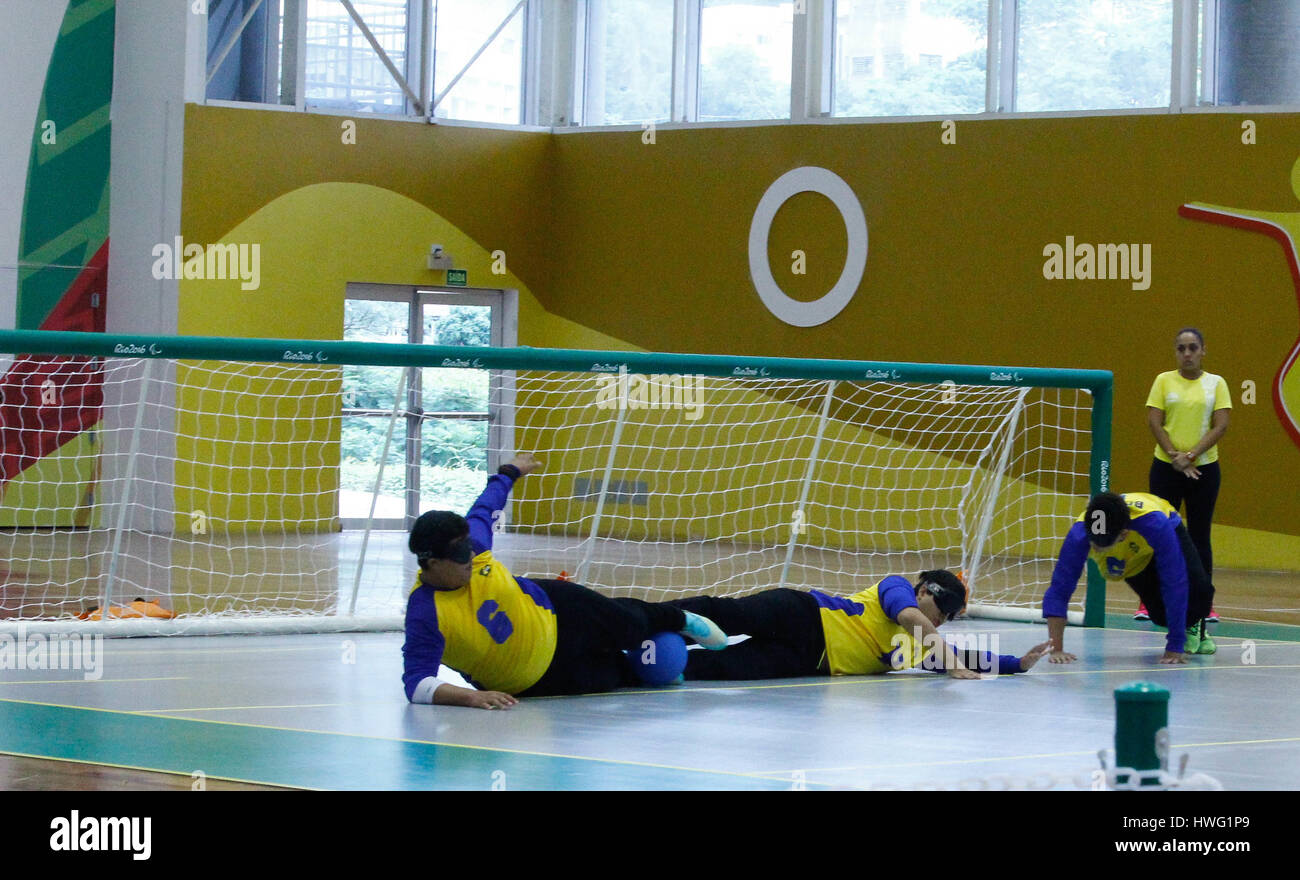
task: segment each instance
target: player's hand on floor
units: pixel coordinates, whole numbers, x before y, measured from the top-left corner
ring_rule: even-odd
[[[479,691],[468,698],[466,705],[476,708],[489,709],[507,709],[517,704],[518,700],[513,696],[507,693],[492,691]]]
[[[1162,664],[1185,664],[1187,661],[1186,655],[1181,652],[1175,652],[1165,651],[1159,661]]]
[[[1076,655],[1060,650],[1054,650],[1050,653],[1049,662],[1054,663],[1071,663],[1077,660]]]
[[[520,471],[521,476],[542,470],[543,463],[539,460],[530,452],[523,452],[517,454],[510,464],[515,467]]]
[[[1043,656],[1049,652],[1052,646],[1052,642],[1048,640],[1036,646],[1030,650],[1020,658],[1020,667],[1022,672],[1030,670]]]
[[[963,667],[952,667],[947,670],[947,676],[961,680],[981,679],[979,673]]]

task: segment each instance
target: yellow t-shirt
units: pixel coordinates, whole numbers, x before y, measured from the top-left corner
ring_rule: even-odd
[[[1146,405],[1162,410],[1164,414],[1163,427],[1178,450],[1189,450],[1210,430],[1213,411],[1232,408],[1227,382],[1220,376],[1205,372],[1196,380],[1184,379],[1177,370],[1159,374],[1153,384]],[[1206,465],[1218,460],[1217,444],[1203,452],[1195,461],[1195,465]],[[1159,460],[1169,463],[1171,459],[1157,443],[1154,454]]]

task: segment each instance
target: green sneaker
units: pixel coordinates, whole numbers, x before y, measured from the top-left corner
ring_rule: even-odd
[[[1208,632],[1200,638],[1200,642],[1198,647],[1196,653],[1202,655],[1211,655],[1217,653],[1217,647],[1213,639],[1209,636]]]
[[[1186,629],[1186,638],[1184,652],[1189,655],[1199,653],[1202,642],[1200,632],[1201,628],[1199,624]]]

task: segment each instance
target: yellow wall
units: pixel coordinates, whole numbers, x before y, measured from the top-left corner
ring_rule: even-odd
[[[97,469],[100,451],[95,438],[102,437],[100,424],[96,424],[49,454],[38,459],[0,488],[0,528],[32,528],[101,526],[103,522],[92,522],[92,511],[104,509],[93,504],[99,476]]]
[[[1299,299],[1278,242],[1259,234],[1184,219],[1177,208],[1192,201],[1284,212],[1300,210],[1290,179],[1300,146],[1300,115],[1257,116],[1257,144],[1242,144],[1240,116],[1204,114],[958,121],[955,144],[944,144],[939,122],[660,130],[653,145],[634,131],[535,134],[356,119],[356,144],[343,144],[340,118],[192,106],[187,109],[182,233],[187,241],[219,241],[262,212],[264,293],[215,293],[201,281],[182,285],[180,323],[186,333],[337,337],[346,282],[440,283],[421,263],[430,241],[456,241],[471,261],[470,285],[521,289],[520,343],[534,345],[1110,369],[1116,376],[1113,487],[1144,490],[1152,443],[1142,407],[1154,374],[1173,367],[1172,336],[1181,325],[1197,325],[1208,338],[1207,369],[1225,375],[1237,402],[1231,430],[1221,445],[1224,479],[1216,520],[1235,540],[1215,546],[1219,564],[1300,568],[1300,534],[1287,486],[1300,485],[1300,450],[1282,428],[1272,406],[1271,382],[1297,338]],[[847,180],[864,208],[871,238],[866,274],[852,303],[834,320],[814,329],[785,326],[762,306],[749,279],[746,246],[752,210],[771,181],[801,164],[825,166]],[[845,251],[843,224],[826,199],[808,193],[790,200],[777,215],[767,251],[777,281],[794,298],[815,299],[837,276]],[[1047,280],[1042,249],[1069,236],[1081,242],[1150,244],[1151,287],[1135,291],[1129,281]],[[510,279],[485,275],[484,256],[499,248],[507,253]],[[807,275],[792,275],[790,252],[805,250]],[[1241,401],[1245,381],[1256,384],[1257,404]]]
[[[704,405],[688,410],[627,409],[610,480],[646,479],[648,496],[645,506],[606,501],[599,534],[639,541],[677,541],[721,537],[742,546],[773,547],[788,542],[796,509],[807,528],[803,543],[858,552],[908,551],[950,553],[955,559],[973,536],[980,505],[967,497],[992,491],[991,458],[976,466],[973,456],[948,453],[958,446],[937,432],[923,442],[863,428],[864,415],[843,404],[849,388],[841,383],[820,442],[817,467],[809,477],[807,468],[817,436],[825,382],[800,383],[797,394],[753,391],[728,380],[705,380],[695,399]],[[574,475],[600,477],[605,472],[617,411],[599,408],[599,382],[522,373],[518,380],[516,437],[521,448],[537,451],[547,468],[516,486],[517,517],[532,524],[552,524],[553,533],[577,535],[580,521],[588,529],[596,500],[576,500],[571,483]],[[1060,535],[1030,539],[1010,526],[1037,516],[1074,518],[1079,498],[1050,483],[1054,475],[1038,470],[1033,482],[1007,475],[1000,483],[988,553],[1050,557],[1059,547]],[[972,526],[963,532],[954,513],[962,507]],[[876,412],[871,423],[879,426],[893,419]],[[810,480],[806,500],[800,505],[805,478]]]
[[[521,323],[540,309],[524,284],[511,273],[492,275],[492,254],[434,212],[405,196],[366,184],[334,182],[305,186],[271,200],[215,242],[260,244],[260,285],[244,291],[240,278],[183,280],[180,284],[179,329],[185,335],[319,339],[341,339],[346,285],[350,281],[414,285],[442,282],[421,264],[431,242],[440,241],[474,280],[520,290]],[[191,464],[177,467],[177,527],[189,531],[195,511],[202,511],[209,531],[241,531],[250,523],[311,531],[335,527],[339,456],[341,376],[337,370],[204,364],[180,370],[177,460]],[[274,475],[266,493],[250,494],[254,470]],[[247,441],[256,440],[271,458],[257,463],[249,460]],[[299,431],[303,436],[281,438],[284,431]]]

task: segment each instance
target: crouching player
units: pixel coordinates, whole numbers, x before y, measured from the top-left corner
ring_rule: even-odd
[[[674,600],[671,604],[709,617],[732,635],[747,634],[750,638],[719,652],[689,651],[684,677],[688,680],[747,680],[811,676],[875,674],[915,667],[943,673],[958,679],[979,679],[976,669],[1004,674],[1028,671],[1049,648],[1046,642],[1021,657],[958,650],[940,636],[937,628],[960,612],[966,605],[966,587],[957,576],[945,569],[922,572],[914,585],[902,576],[893,575],[846,599],[818,591],[779,588],[740,598],[694,597]]]
[[[1165,664],[1185,663],[1187,654],[1215,654],[1216,646],[1205,630],[1205,618],[1212,608],[1214,589],[1180,516],[1168,502],[1156,496],[1143,493],[1099,493],[1092,498],[1086,510],[1068,531],[1043,602],[1043,616],[1047,619],[1052,650],[1051,663],[1072,663],[1077,657],[1064,651],[1063,642],[1067,605],[1090,555],[1106,580],[1125,580],[1141,599],[1153,622],[1168,629],[1165,651],[1159,662]]]
[[[643,642],[659,632],[674,631],[716,650],[726,646],[726,634],[706,618],[673,606],[627,598],[611,599],[570,581],[517,579],[491,554],[493,516],[503,509],[515,481],[542,466],[530,453],[523,453],[498,470],[465,517],[448,511],[428,511],[416,519],[408,543],[420,566],[419,578],[409,597],[405,620],[404,685],[409,701],[490,709],[509,708],[521,697],[601,692],[636,683],[624,650],[640,650]],[[481,689],[459,687],[438,677],[440,663],[455,670]]]

